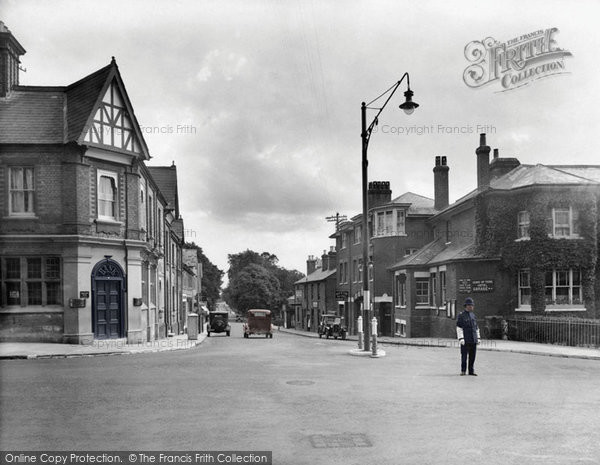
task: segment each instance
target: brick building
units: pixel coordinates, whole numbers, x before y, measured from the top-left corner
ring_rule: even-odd
[[[68,86],[19,86],[19,58],[26,52],[8,29],[0,22],[0,339],[5,340],[29,340],[80,343],[91,343],[94,339],[123,338],[130,342],[149,341],[184,329],[181,313],[181,246],[183,242],[183,225],[172,189],[163,191],[161,178],[145,165],[150,156],[115,60],[105,67]],[[177,178],[174,168],[168,167],[172,178]]]
[[[334,250],[329,252],[325,251],[320,259],[309,255],[307,262],[307,276],[294,283],[295,295],[291,304],[295,310],[294,315],[294,326],[298,329],[303,329],[316,332],[322,315],[328,313],[343,316],[339,309],[336,297],[336,255]]]
[[[394,290],[389,268],[402,258],[413,253],[431,240],[431,232],[426,223],[435,211],[432,199],[408,192],[392,200],[392,193],[389,182],[370,182],[368,187],[369,217],[368,222],[370,243],[369,248],[369,275],[374,314],[379,320],[379,331],[384,335],[392,335],[397,332],[393,301]],[[358,215],[343,223],[331,237],[336,240],[338,278],[338,289],[347,297],[340,304],[350,332],[355,334],[357,317],[360,315],[363,289],[362,222],[362,215]]]
[[[599,300],[598,237],[600,190],[600,166],[542,165],[523,165],[515,158],[501,158],[496,150],[490,163],[490,147],[486,145],[486,136],[482,133],[476,153],[477,188],[451,205],[435,213],[426,221],[435,239],[415,253],[390,267],[394,282],[394,300],[396,317],[401,323],[403,336],[414,337],[430,336],[453,337],[455,333],[455,317],[467,295],[475,299],[477,316],[482,320],[487,316],[539,315],[597,317]]]

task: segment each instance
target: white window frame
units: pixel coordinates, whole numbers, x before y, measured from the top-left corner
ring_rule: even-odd
[[[447,282],[446,280],[447,278],[445,269],[440,269],[439,271],[440,279],[440,283],[441,305],[444,306],[446,302],[447,292]]]
[[[559,311],[586,311],[583,301],[583,288],[581,270],[580,269],[569,269],[554,269],[551,271],[552,275],[552,286],[545,286],[545,289],[550,288],[551,290],[551,298],[553,303],[546,303],[546,312]],[[557,292],[556,293],[558,287],[564,287],[568,288],[568,298],[569,302],[565,304],[556,304]],[[558,273],[567,273],[567,285],[558,285]],[[574,287],[573,283],[574,273],[579,273],[579,285]],[[581,303],[573,303],[574,297],[574,288],[578,288],[578,298]],[[546,291],[543,295],[546,296]]]
[[[356,225],[354,229],[354,244],[360,244],[362,240],[362,225]]]
[[[530,238],[529,232],[530,224],[530,215],[529,211],[519,211],[517,215],[517,221],[518,225],[517,238],[521,240],[528,239]]]
[[[8,170],[8,194],[9,216],[14,217],[35,217],[35,170],[33,166],[11,166]],[[23,176],[26,170],[31,170],[31,180],[32,186],[28,188],[17,189],[12,187],[13,170],[21,170]],[[13,193],[17,193],[20,192],[25,196],[25,192],[32,196],[30,204],[31,204],[31,211],[14,212],[13,197]]]
[[[522,297],[522,289],[529,289],[529,296],[531,299],[531,275],[529,269],[522,269],[517,272],[517,284],[518,304],[518,308],[515,310],[518,311],[531,312],[531,304],[524,304]],[[527,284],[526,286],[521,277],[527,275]]]
[[[147,209],[147,199],[145,183],[142,182],[140,185],[140,202],[139,207],[140,227],[147,232],[147,226],[146,222],[147,214],[146,207]]]
[[[571,207],[567,208],[552,208],[552,237],[557,238],[568,238],[573,236],[573,217]],[[568,223],[563,223],[557,224],[557,218],[556,220],[557,213],[565,213],[565,211],[568,215]],[[568,228],[568,234],[562,234],[558,235],[556,232],[558,228]]]
[[[97,169],[97,218],[100,220],[117,222],[119,217],[119,182],[118,173],[110,171],[103,170]],[[104,177],[111,178],[114,182],[115,189],[114,196],[114,216],[110,216],[102,215],[100,207],[101,198],[100,185],[101,179]]]
[[[430,298],[431,300],[430,287],[430,277],[415,277],[415,307],[429,308],[431,305]],[[424,292],[419,293],[418,284],[426,285]],[[418,297],[422,297],[426,295],[427,301],[425,302],[420,302]]]
[[[406,211],[403,209],[397,209],[394,211],[395,217],[395,222],[394,220],[395,227],[395,231],[396,235],[405,235],[406,227]]]

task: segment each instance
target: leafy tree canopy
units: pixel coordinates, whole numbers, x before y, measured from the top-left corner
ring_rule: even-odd
[[[278,266],[278,260],[277,256],[268,252],[258,253],[250,250],[228,256],[230,267],[228,271],[229,284],[223,294],[225,300],[232,307],[243,313],[252,308],[267,308],[273,310],[281,309],[287,298],[293,294],[294,283],[305,275],[296,270],[288,270]]]

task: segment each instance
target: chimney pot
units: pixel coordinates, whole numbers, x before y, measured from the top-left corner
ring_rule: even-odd
[[[499,157],[499,149],[497,148],[495,148],[493,152],[493,158],[495,159]]]
[[[441,162],[440,157],[441,156],[436,156],[435,159],[435,165],[438,166],[439,166]]]
[[[442,166],[446,166],[447,164],[447,158],[446,156],[442,156],[441,159],[441,164]]]
[[[481,133],[480,136],[480,146],[486,146],[486,133]]]

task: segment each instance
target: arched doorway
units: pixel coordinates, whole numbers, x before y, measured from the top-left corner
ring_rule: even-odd
[[[114,339],[124,337],[125,331],[124,303],[125,283],[125,275],[122,268],[117,261],[111,260],[110,256],[105,256],[105,260],[98,262],[94,267],[91,274],[92,300],[92,330],[96,339]]]

